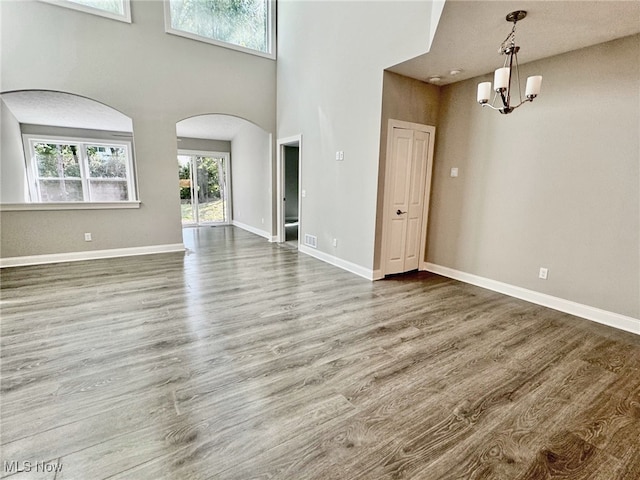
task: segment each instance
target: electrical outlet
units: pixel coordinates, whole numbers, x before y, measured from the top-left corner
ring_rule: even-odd
[[[92,241],[92,234],[90,233],[84,233],[84,239],[87,243],[88,242]]]
[[[546,268],[541,267],[539,270],[539,278],[545,280],[548,278],[548,269]]]
[[[450,176],[453,177],[458,177],[459,169],[456,167],[452,167],[450,171]]]
[[[333,247],[337,247],[337,238],[333,238]]]

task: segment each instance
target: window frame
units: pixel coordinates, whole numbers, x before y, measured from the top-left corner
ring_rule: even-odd
[[[170,0],[163,0],[165,27],[165,32],[169,34],[178,36],[242,52],[274,60],[276,59],[276,0],[267,0],[268,10],[268,18],[267,25],[268,33],[267,37],[268,47],[268,52],[264,52],[223,41],[203,36],[193,33],[173,28],[171,24],[171,17]]]
[[[39,1],[69,9],[91,14],[131,24],[132,22],[130,0],[119,0],[123,4],[124,14],[120,14],[94,7],[77,3],[72,0],[39,0]]]
[[[133,145],[133,141],[50,135],[23,134],[23,146],[25,154],[27,180],[30,200],[31,204],[50,205],[76,205],[125,204],[138,203],[138,197]],[[65,144],[77,145],[79,154],[80,181],[82,186],[83,201],[76,201],[49,202],[42,200],[40,191],[38,169],[34,147],[38,143]],[[127,170],[126,181],[128,200],[118,200],[96,201],[89,199],[90,189],[89,183],[92,179],[89,172],[89,165],[86,150],[87,146],[114,146],[126,148],[127,154],[126,166]]]

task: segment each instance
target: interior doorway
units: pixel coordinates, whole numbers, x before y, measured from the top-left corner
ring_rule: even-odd
[[[299,146],[293,145],[284,145],[284,177],[285,197],[284,195],[285,215],[285,242],[297,245],[299,229],[299,204],[298,200],[299,194],[299,183],[298,179],[299,173]]]
[[[178,154],[179,187],[181,203],[181,216],[183,226],[196,226],[206,224],[228,224],[230,219],[229,185],[227,172],[229,160],[229,153],[223,152],[201,152],[180,150]]]
[[[287,244],[297,249],[299,245],[300,228],[301,224],[300,206],[301,198],[303,193],[300,188],[301,170],[301,136],[278,140],[278,149],[277,164],[278,176],[277,187],[279,200],[277,209],[278,225],[278,242]]]

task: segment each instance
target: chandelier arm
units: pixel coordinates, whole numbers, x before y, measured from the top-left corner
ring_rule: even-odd
[[[501,109],[494,106],[493,105],[488,103],[485,103],[480,105],[483,107],[488,107],[494,110],[499,110]]]
[[[526,100],[522,100],[518,105],[510,107],[513,110],[517,109],[519,107],[525,103],[532,101],[528,99],[524,99]]]

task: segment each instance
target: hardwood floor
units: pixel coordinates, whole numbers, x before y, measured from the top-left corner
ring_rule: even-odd
[[[2,478],[21,479],[402,479],[621,479],[640,480],[640,337],[432,274],[417,273],[372,283],[231,226],[186,230],[187,252],[9,269],[2,270],[1,378]],[[32,470],[16,474],[18,466]]]

